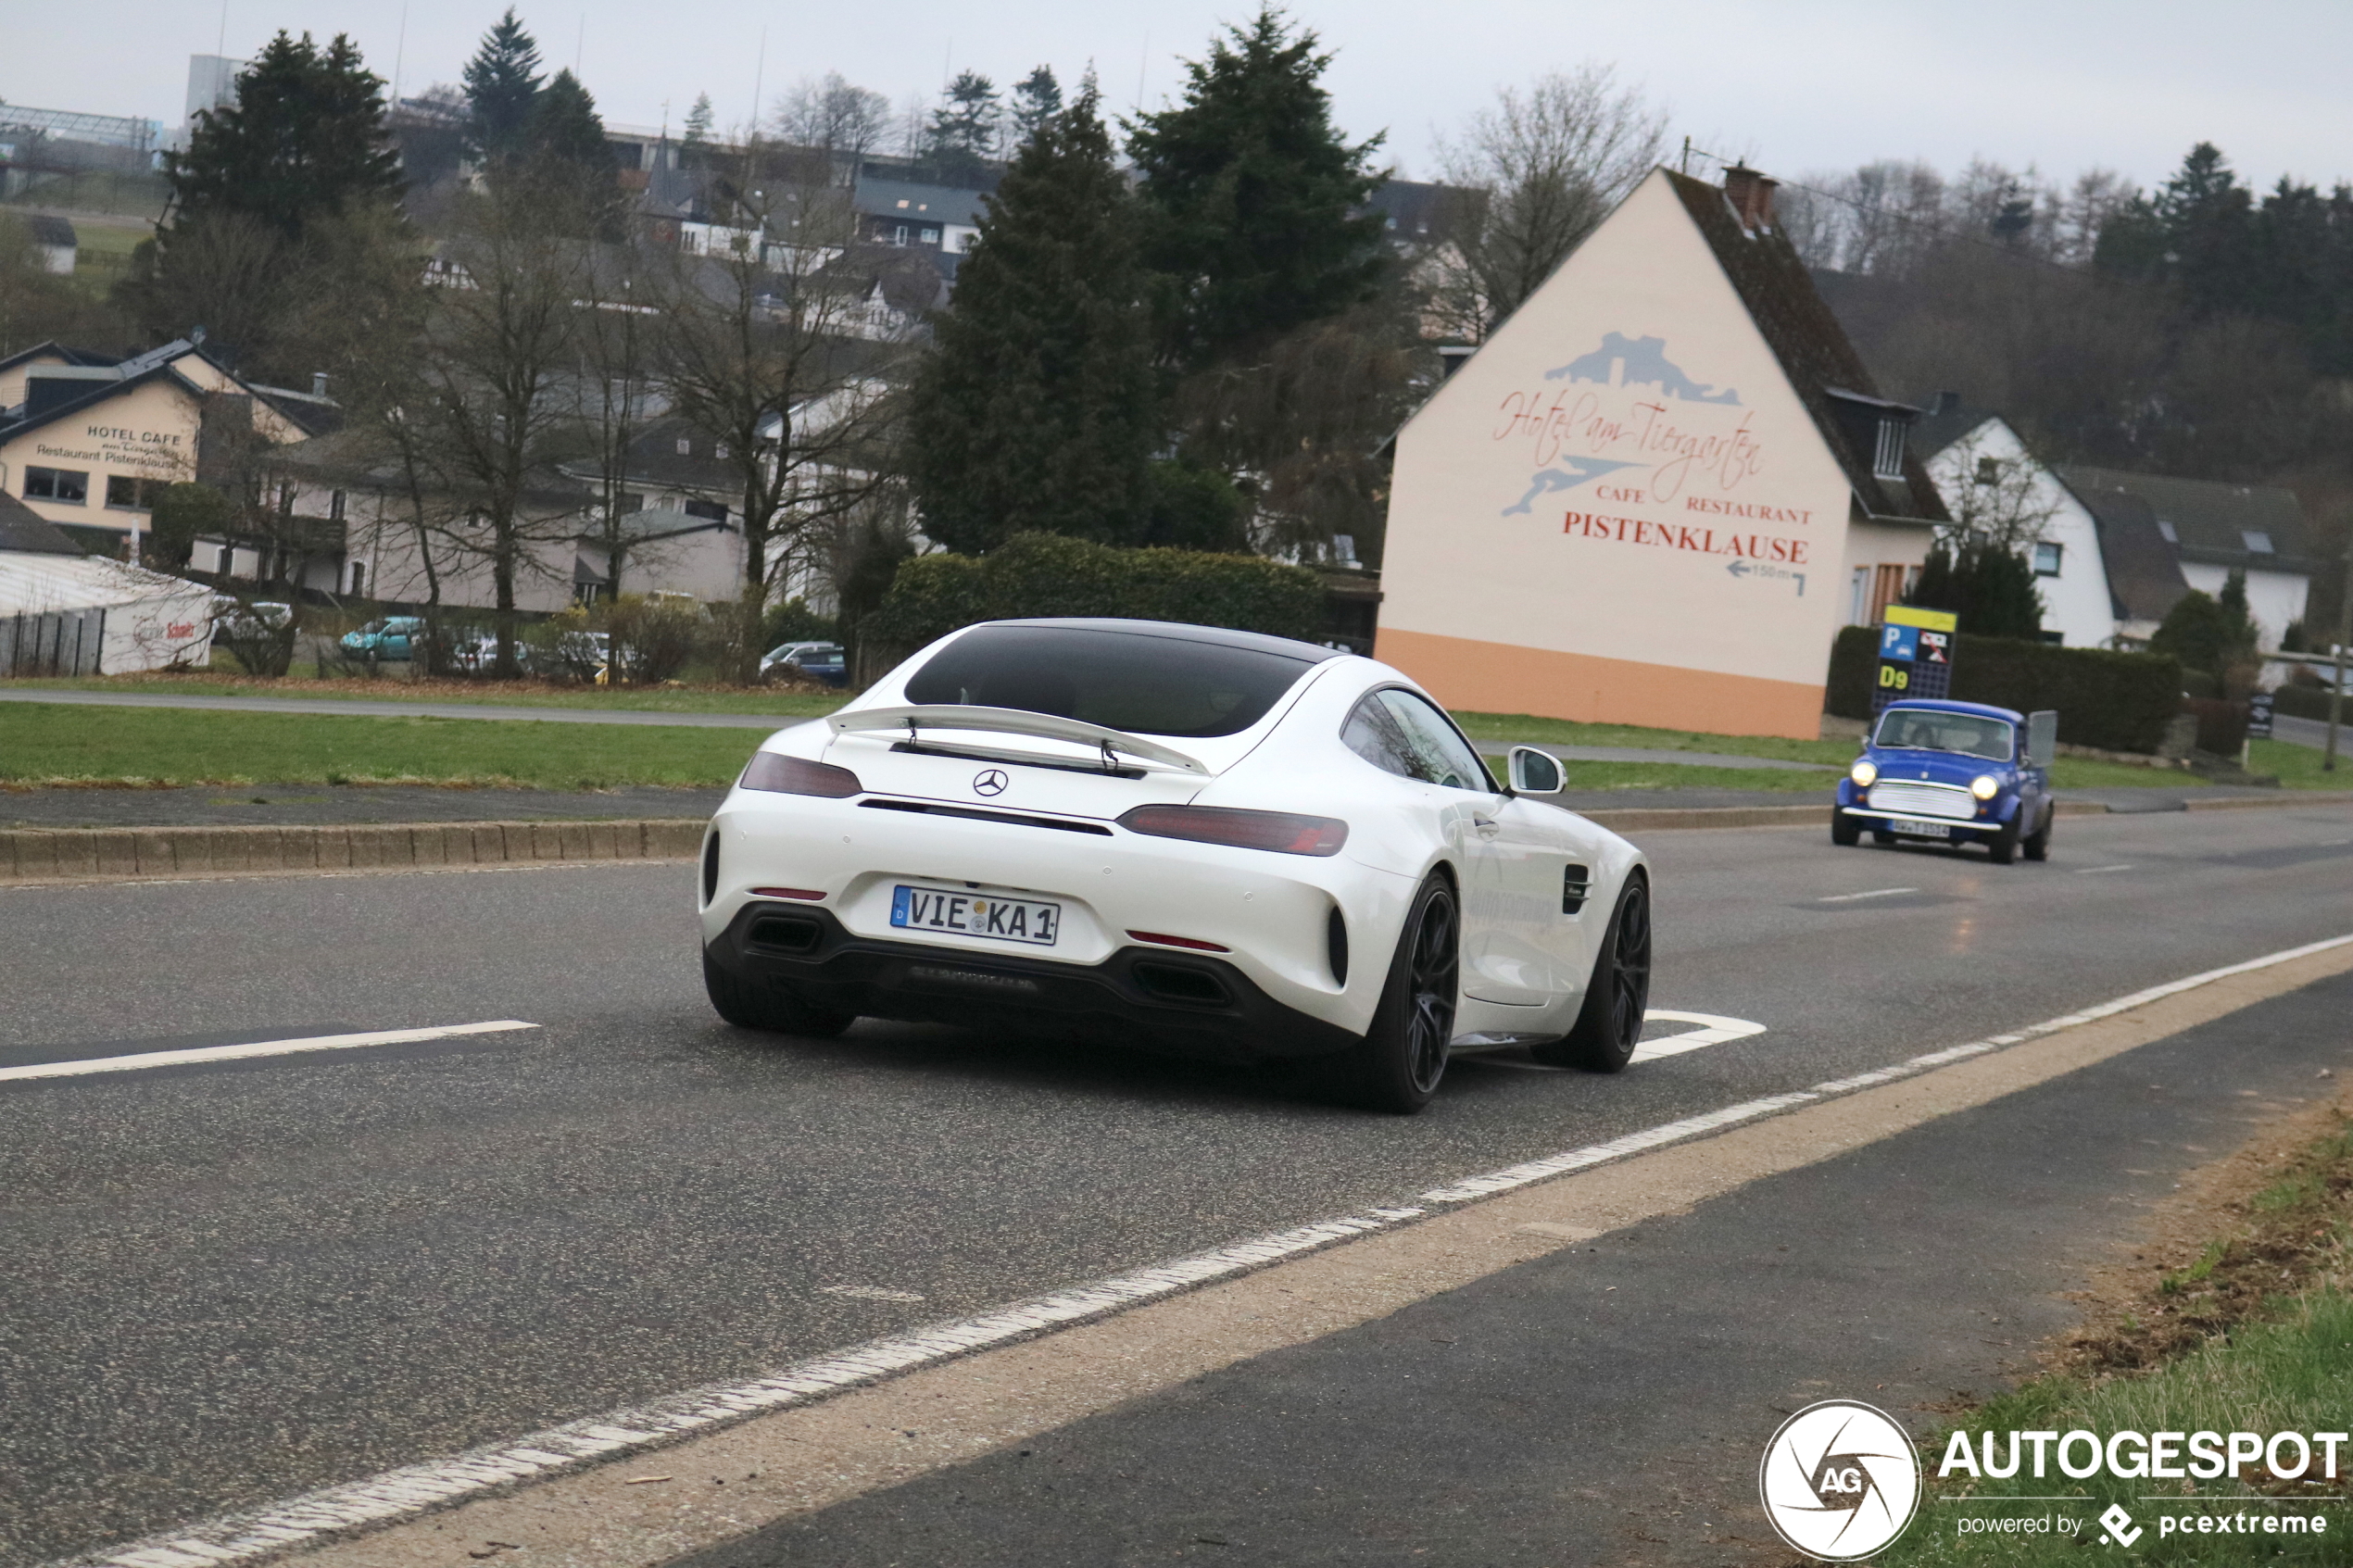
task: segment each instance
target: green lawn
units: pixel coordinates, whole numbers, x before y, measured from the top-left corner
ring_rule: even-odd
[[[450,681],[419,684],[395,680],[271,681],[231,676],[188,675],[0,680],[0,689],[102,691],[180,696],[192,694],[275,699],[301,698],[611,710],[761,714],[789,719],[824,716],[840,707],[846,696],[736,689],[565,687],[524,683],[503,684]]]
[[[2353,742],[2353,733],[2341,736],[2338,764],[2333,772],[2322,770],[2322,750],[2279,740],[2254,739],[2250,744],[2250,769],[2254,773],[2277,775],[2285,787],[2341,791],[2353,790],[2353,756],[2347,756],[2347,745]]]
[[[763,737],[758,730],[571,724],[512,721],[252,714],[163,709],[96,709],[65,705],[11,704],[0,709],[0,783],[15,785],[123,783],[157,784],[418,783],[588,789],[634,784],[719,786],[730,783]]]
[[[1844,766],[1857,754],[1856,742],[1723,735],[1611,724],[1587,723],[1519,715],[1458,711],[1453,715],[1472,739],[1699,751]]]

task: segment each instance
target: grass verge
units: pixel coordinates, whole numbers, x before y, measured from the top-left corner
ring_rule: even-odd
[[[0,783],[12,786],[293,784],[397,784],[585,789],[634,785],[722,786],[731,782],[764,736],[757,730],[548,723],[528,721],[258,714],[166,709],[105,709],[49,704],[9,704],[0,709]]]
[[[2341,736],[2337,769],[2322,771],[2323,752],[2319,748],[2279,740],[2255,739],[2249,742],[2249,761],[2251,772],[2277,776],[2284,787],[2337,791],[2353,790],[2353,732]],[[2347,1561],[2353,1561],[2353,1552],[2348,1552]]]
[[[2009,1432],[2259,1433],[2346,1431],[2353,1392],[2353,1296],[2347,1295],[2347,1245],[2353,1235],[2353,1134],[2339,1109],[2331,1135],[2287,1156],[2276,1178],[2232,1206],[2227,1234],[2171,1252],[2138,1277],[2139,1291],[2070,1338],[2058,1354],[2058,1369],[1969,1412],[1955,1428],[1976,1435],[1996,1433],[1996,1457],[2006,1461]],[[2339,1478],[2316,1485],[2274,1479],[2259,1461],[2211,1480],[2034,1477],[2029,1463],[2013,1478],[1935,1477],[1952,1434],[1942,1431],[1922,1447],[1928,1487],[1913,1527],[1877,1561],[1890,1568],[1993,1564],[2020,1568],[2083,1562],[2086,1545],[2112,1553],[2093,1521],[2112,1503],[2122,1507],[2140,1529],[2133,1558],[2148,1563],[2346,1563],[2353,1554],[2353,1454],[2340,1449]],[[1963,1518],[2054,1518],[2062,1513],[2082,1522],[2076,1534],[1962,1532]],[[2324,1515],[2328,1528],[2316,1535],[2263,1531],[2263,1519]],[[2198,1516],[2233,1521],[2230,1533],[2196,1533]],[[2040,1500],[2055,1494],[2083,1499],[2080,1504]],[[2252,1532],[2235,1524],[2242,1513],[2255,1521]]]
[[[739,713],[776,716],[782,719],[819,717],[836,710],[846,699],[846,694],[778,691],[762,688],[603,688],[555,685],[526,682],[495,684],[459,680],[257,679],[231,674],[195,672],[181,675],[0,680],[0,688],[11,691],[94,691],[177,696],[196,695],[271,699],[301,698],[628,711]]]

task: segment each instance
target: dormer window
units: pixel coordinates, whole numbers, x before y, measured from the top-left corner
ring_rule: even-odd
[[[1905,476],[1906,426],[1902,420],[1882,418],[1878,422],[1873,464],[1873,476],[1885,480],[1902,480]]]
[[[724,444],[719,444],[714,445],[713,456],[717,459],[724,460],[728,458],[730,455],[730,448]]]
[[[1999,484],[2001,476],[2001,466],[1997,458],[1990,457],[1982,457],[1977,459],[1975,482],[1978,485],[1988,486]]]
[[[2269,532],[2258,530],[2241,530],[2241,535],[2248,553],[2267,555],[2275,553],[2273,542]]]
[[[691,456],[691,443],[689,439],[682,437],[675,440],[675,453],[680,456]]]

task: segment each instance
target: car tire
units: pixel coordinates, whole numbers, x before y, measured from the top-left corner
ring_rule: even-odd
[[[1994,836],[1986,842],[1992,862],[1998,865],[2009,865],[2015,860],[2020,843],[2019,824],[2014,816],[2011,822],[2004,825]]]
[[[1839,847],[1855,847],[1860,842],[1861,825],[1846,816],[1843,809],[1833,807],[1831,832],[1831,842]]]
[[[728,1023],[743,1028],[816,1038],[830,1038],[842,1034],[855,1020],[857,1015],[815,1006],[779,984],[762,982],[731,972],[713,960],[707,949],[703,955],[703,971],[707,993],[715,1011]]]
[[[2050,838],[2056,814],[2055,806],[2046,804],[2040,826],[2034,834],[2022,841],[2021,846],[2026,859],[2031,861],[2041,862],[2047,860]]]
[[[1646,882],[1638,874],[1629,876],[1607,926],[1582,1007],[1569,1033],[1562,1040],[1531,1048],[1531,1054],[1541,1062],[1605,1073],[1620,1072],[1629,1064],[1639,1043],[1646,1012],[1652,960],[1652,925]]]
[[[1433,873],[1421,886],[1408,910],[1372,1023],[1362,1042],[1333,1060],[1338,1087],[1345,1098],[1365,1108],[1402,1114],[1416,1113],[1429,1102],[1444,1073],[1459,1000],[1460,911],[1455,891],[1444,876]]]

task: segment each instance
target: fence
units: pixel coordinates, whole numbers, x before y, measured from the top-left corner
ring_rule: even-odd
[[[0,620],[0,676],[75,676],[98,673],[106,615],[103,608],[33,615],[24,613]]]

